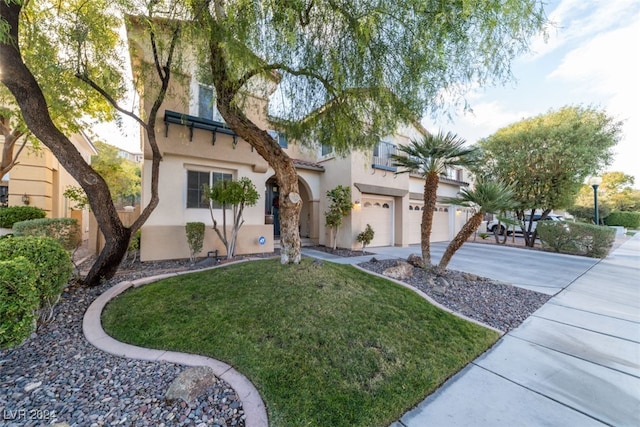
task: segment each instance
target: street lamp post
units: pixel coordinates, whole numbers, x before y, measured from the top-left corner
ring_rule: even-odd
[[[602,180],[600,177],[594,177],[590,178],[589,183],[592,187],[594,191],[594,221],[596,225],[599,225],[599,221],[598,198],[598,188]]]

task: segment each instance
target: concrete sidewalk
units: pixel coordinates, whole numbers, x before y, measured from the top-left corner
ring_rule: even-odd
[[[595,425],[640,426],[640,233],[578,276],[518,328],[505,335],[493,348],[470,364],[424,401],[391,426],[396,427],[451,426],[587,426]],[[546,277],[549,269],[542,269],[539,274]],[[571,258],[560,258],[561,263]]]

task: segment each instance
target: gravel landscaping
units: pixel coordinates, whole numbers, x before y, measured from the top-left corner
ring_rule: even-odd
[[[435,274],[424,269],[412,267],[410,276],[401,280],[420,290],[444,306],[454,311],[505,332],[509,331],[517,327],[535,311],[550,299],[549,295],[544,294],[462,272],[448,270],[442,275]],[[381,274],[387,269],[398,265],[398,260],[377,260],[359,264],[363,268]]]
[[[72,287],[65,290],[55,310],[55,318],[48,324],[40,327],[35,335],[20,347],[0,353],[0,426],[36,426],[47,425],[53,422],[66,423],[71,426],[109,426],[113,425],[136,426],[244,426],[244,415],[241,402],[233,389],[220,380],[203,395],[190,404],[183,402],[168,403],[163,398],[170,384],[185,368],[180,365],[132,360],[113,356],[96,349],[85,340],[82,331],[82,319],[87,308],[96,297],[117,282],[173,271],[196,268],[184,260],[160,263],[133,263],[122,267],[121,271],[114,279],[94,288]]]

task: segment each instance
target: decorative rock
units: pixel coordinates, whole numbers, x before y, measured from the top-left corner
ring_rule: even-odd
[[[421,256],[417,254],[412,254],[407,258],[407,262],[412,265],[419,268],[424,268],[424,265],[423,260]]]
[[[322,260],[318,259],[317,259],[312,262],[313,267],[314,266],[319,267],[323,265],[325,263]]]
[[[165,395],[166,400],[170,401],[175,401],[181,399],[186,402],[191,402],[204,393],[208,389],[216,385],[217,379],[212,368],[201,366],[185,369],[171,384]]]
[[[396,265],[388,268],[383,271],[382,274],[389,277],[400,280],[408,279],[406,278],[413,276],[413,266],[406,262],[400,261]]]
[[[35,389],[40,387],[42,384],[41,380],[37,382],[28,383],[24,388],[24,392],[29,392]]]

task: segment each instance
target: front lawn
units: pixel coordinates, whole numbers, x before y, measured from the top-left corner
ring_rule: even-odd
[[[249,378],[258,389],[266,404],[271,426],[387,426],[496,341],[497,333],[453,316],[431,305],[411,291],[350,266],[304,260],[300,265],[281,265],[276,258],[227,266],[212,270],[175,277],[125,292],[106,307],[102,320],[105,331],[121,341],[141,346],[206,355],[229,363]]]

